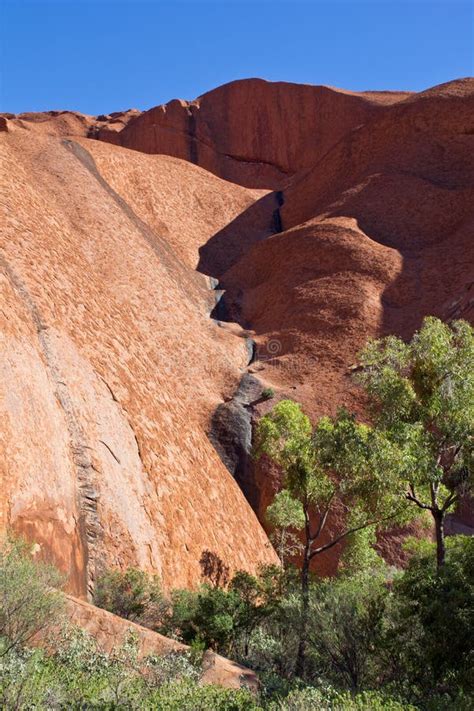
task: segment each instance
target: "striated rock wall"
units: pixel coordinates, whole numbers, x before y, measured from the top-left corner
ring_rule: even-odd
[[[231,568],[254,570],[258,564],[275,560],[264,532],[237,485],[220,460],[206,436],[208,419],[225,392],[234,390],[248,359],[245,342],[216,327],[208,315],[214,304],[207,280],[186,265],[193,249],[184,238],[190,232],[203,241],[254,198],[252,192],[221,181],[184,162],[179,171],[174,158],[143,156],[143,176],[148,169],[150,185],[160,174],[161,185],[182,198],[169,213],[151,198],[140,208],[142,184],[130,185],[127,170],[119,181],[120,157],[108,164],[103,152],[122,153],[123,149],[82,139],[82,143],[37,135],[17,127],[2,136],[2,181],[1,298],[0,463],[2,487],[0,528],[10,527],[40,544],[44,556],[53,561],[68,575],[70,592],[86,596],[103,566],[137,566],[159,573],[166,587],[197,585],[203,575],[199,561],[207,550]],[[190,210],[189,201],[218,202],[228,195],[227,211]],[[170,224],[169,232],[178,235],[182,224],[183,254],[159,232],[159,219]],[[107,165],[114,174],[114,187],[107,181]],[[141,160],[134,152],[130,164]]]

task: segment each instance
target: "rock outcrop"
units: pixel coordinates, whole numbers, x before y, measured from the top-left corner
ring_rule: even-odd
[[[71,592],[83,596],[93,587],[95,575],[106,565],[137,565],[160,574],[166,587],[197,584],[203,575],[199,561],[212,557],[234,570],[276,560],[263,530],[222,458],[238,477],[260,518],[280,483],[277,470],[239,471],[249,451],[249,423],[244,404],[230,399],[247,371],[283,396],[299,400],[313,419],[343,404],[363,414],[364,401],[350,378],[357,354],[368,338],[393,332],[409,338],[426,314],[473,320],[474,246],[474,81],[466,78],[418,94],[373,92],[358,94],[333,89],[253,80],[234,82],[190,102],[177,101],[146,111],[90,118],[68,112],[3,117],[1,137],[5,209],[1,248],[1,400],[0,410],[2,498],[0,526],[9,526],[39,542],[45,555],[69,575]],[[398,560],[401,531],[380,541],[391,560]],[[224,449],[220,458],[208,437],[213,417]],[[338,551],[334,549],[319,563],[323,572],[334,571]],[[270,401],[253,403],[255,417],[269,409]],[[246,337],[255,341],[255,359],[250,365]]]
[[[147,156],[87,139],[73,140],[35,134],[16,126],[2,137],[2,152],[1,331],[0,431],[1,435],[1,529],[9,527],[40,544],[43,554],[68,575],[70,592],[83,597],[92,589],[96,575],[105,567],[137,565],[161,575],[165,588],[196,585],[201,579],[200,558],[209,551],[232,569],[253,569],[275,558],[257,518],[207,438],[208,421],[225,394],[233,392],[249,359],[245,342],[218,328],[209,317],[214,301],[207,279],[194,271],[198,247],[260,195],[225,182],[190,164],[163,156]]]
[[[143,152],[173,155],[201,166],[221,177],[245,186],[280,189],[290,177],[302,170],[308,169],[348,132],[383,111],[386,106],[406,98],[407,92],[373,92],[355,93],[322,86],[300,85],[281,82],[267,82],[260,79],[237,80],[209,92],[194,101],[175,100],[147,111],[132,119],[118,132],[105,126],[96,133],[97,138]]]
[[[349,132],[310,169],[294,177],[281,194],[279,230],[275,230],[275,216],[269,207],[259,221],[266,225],[243,256],[225,268],[216,252],[216,272],[229,318],[253,330],[261,361],[253,366],[283,394],[302,402],[313,418],[333,412],[340,403],[363,414],[364,402],[351,377],[357,353],[369,338],[394,333],[410,338],[425,315],[474,320],[473,279],[474,275],[474,80],[460,80],[422,93],[386,108],[384,112]],[[279,483],[271,486],[272,472],[258,473],[255,488],[262,493],[258,509],[261,517]],[[385,538],[384,548],[396,563],[399,547]],[[330,573],[335,560],[333,553],[317,565]],[[228,226],[225,238],[233,243],[232,226]],[[234,225],[247,219],[254,205]]]
[[[84,601],[67,595],[66,606],[68,617],[73,624],[85,630],[95,638],[103,651],[108,652],[118,648],[126,639],[131,630],[138,641],[139,656],[153,655],[160,656],[176,652],[183,652],[190,648],[185,645],[151,630],[112,614],[105,610],[96,607]],[[246,688],[254,691],[258,690],[259,684],[256,674],[252,671],[209,650],[204,655],[202,669],[201,684],[213,684],[229,688]]]

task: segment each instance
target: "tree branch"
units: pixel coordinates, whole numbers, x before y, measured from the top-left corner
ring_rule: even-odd
[[[400,512],[398,511],[387,516],[368,521],[358,526],[349,529],[341,534],[331,541],[319,547],[311,552],[310,559],[311,559],[316,555],[325,551],[328,550],[342,541],[345,537],[376,524],[395,518]]]
[[[324,510],[324,512],[320,518],[319,524],[315,533],[310,540],[311,544],[318,538],[324,528],[326,524],[331,505],[332,502],[335,496],[335,492],[334,490],[330,497]]]
[[[449,507],[459,499],[459,495],[454,493],[451,493],[446,500],[441,510],[443,513],[447,511]]]
[[[428,505],[421,502],[417,497],[413,485],[409,486],[410,491],[405,494],[407,500],[414,502],[419,508],[426,510],[432,510],[432,507]]]

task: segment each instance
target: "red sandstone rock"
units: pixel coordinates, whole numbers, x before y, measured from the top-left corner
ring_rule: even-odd
[[[474,231],[474,80],[461,80],[423,93],[395,105],[348,134],[316,163],[313,169],[294,177],[283,194],[280,212],[283,232],[271,235],[276,226],[271,207],[267,209],[266,227],[254,236],[247,252],[223,271],[220,254],[225,251],[225,241],[215,251],[214,259],[232,318],[254,330],[262,359],[259,374],[286,396],[301,401],[312,418],[332,412],[342,403],[363,415],[364,403],[359,390],[352,384],[351,371],[358,351],[369,338],[393,332],[409,338],[427,313],[446,318],[473,318],[474,251],[472,242]],[[255,486],[260,492],[259,510],[261,518],[279,482],[271,483],[272,471],[265,467],[257,472]],[[392,537],[385,535],[381,546],[392,562],[401,561],[399,533]],[[333,553],[318,560],[319,571],[334,571],[335,557]],[[234,237],[230,225],[224,236],[232,244]],[[234,224],[247,220],[244,214]]]
[[[162,575],[166,587],[196,584],[200,578],[199,556],[209,549],[232,567],[254,570],[260,561],[274,560],[266,538],[246,502],[205,435],[215,406],[231,395],[248,357],[235,328],[218,328],[207,318],[213,302],[205,281],[194,269],[221,279],[230,316],[255,334],[259,359],[250,369],[281,395],[300,400],[313,419],[344,404],[363,414],[364,402],[350,378],[357,353],[369,337],[395,332],[409,338],[425,314],[473,319],[474,80],[465,79],[417,94],[363,93],[252,80],[228,84],[191,102],[175,101],[139,115],[132,112],[95,118],[64,112],[8,118],[10,131],[2,135],[6,229],[2,241],[2,402],[0,413],[2,483],[1,526],[10,525],[42,544],[43,552],[69,574],[71,591],[84,595],[102,565],[139,565]],[[259,517],[279,484],[278,474],[267,469],[255,472]],[[392,561],[400,561],[400,531],[380,542]],[[320,562],[323,573],[335,569],[337,550]],[[282,190],[282,195],[241,187],[230,182]],[[272,404],[257,405],[260,413]]]
[[[165,588],[196,585],[201,579],[200,558],[209,550],[233,569],[252,569],[275,558],[260,524],[206,437],[208,419],[223,396],[233,390],[248,359],[244,342],[219,328],[208,318],[214,300],[206,279],[191,268],[197,260],[197,248],[256,198],[255,192],[226,183],[196,167],[169,157],[144,156],[83,138],[81,144],[17,129],[2,136],[2,227],[0,424],[1,528],[10,527],[39,543],[44,554],[69,576],[69,590],[84,596],[103,566],[138,566],[161,575]]]
[[[322,86],[300,85],[251,79],[231,82],[205,94],[192,102],[176,100],[149,110],[129,122],[114,140],[126,147],[149,153],[163,153],[191,161],[224,178],[246,186],[281,189],[289,177],[302,170],[308,169],[350,130],[384,110],[384,106],[403,100],[409,95],[405,92],[365,92],[359,94]],[[110,132],[106,129],[98,132],[98,139],[110,140]]]
[[[169,638],[82,601],[68,595],[67,600],[67,611],[69,619],[76,625],[86,630],[97,640],[102,650],[108,652],[117,647],[125,640],[128,632],[132,629],[138,640],[140,655],[164,655],[174,651],[186,651],[187,646]],[[214,684],[229,688],[239,688],[243,687],[256,691],[258,687],[258,678],[254,672],[209,650],[205,654],[203,662],[203,674],[201,680],[203,684]]]
[[[95,117],[78,112],[68,111],[27,112],[20,114],[0,114],[0,119],[9,119],[11,127],[18,128],[40,134],[60,137],[73,136],[93,137],[102,132],[101,139],[114,143],[114,135],[123,129],[128,122],[140,115],[140,111],[136,109],[129,110]]]

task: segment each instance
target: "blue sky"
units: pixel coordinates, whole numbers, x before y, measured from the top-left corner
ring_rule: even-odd
[[[1,0],[0,51],[1,69],[0,110],[15,112],[52,109],[71,109],[94,114],[135,107],[144,109],[176,97],[191,99],[214,87],[237,78],[257,76],[268,79],[332,85],[355,90],[374,89],[420,90],[457,77],[474,74],[473,2],[466,0],[330,0],[49,0]]]

